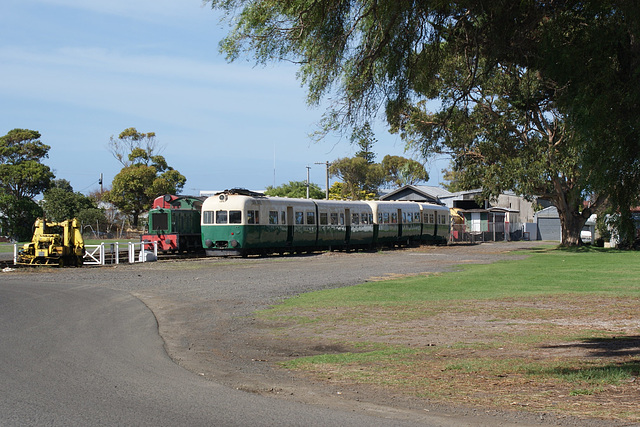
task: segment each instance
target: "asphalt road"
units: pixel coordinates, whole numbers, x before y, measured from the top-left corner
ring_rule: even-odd
[[[0,426],[88,426],[111,425],[162,426],[345,426],[391,426],[414,425],[448,426],[459,425],[459,420],[449,420],[417,415],[408,420],[386,418],[274,399],[240,391],[206,380],[176,365],[166,354],[154,316],[144,304],[126,292],[96,286],[59,283],[32,283],[27,275],[23,280],[0,284]]]

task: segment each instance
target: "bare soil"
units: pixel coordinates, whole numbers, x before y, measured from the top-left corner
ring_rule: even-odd
[[[454,270],[460,264],[493,262],[525,256],[514,251],[535,247],[539,242],[506,242],[390,250],[373,253],[328,253],[267,258],[166,260],[155,263],[74,269],[23,269],[3,276],[30,274],[35,280],[104,286],[129,292],[141,299],[155,314],[168,353],[178,364],[208,379],[245,391],[316,404],[406,412],[428,412],[444,417],[458,417],[463,425],[629,425],[636,421],[626,417],[614,417],[598,412],[598,406],[614,406],[621,411],[633,410],[640,397],[638,385],[633,384],[593,395],[568,396],[565,389],[549,390],[549,384],[535,384],[522,377],[501,379],[482,374],[470,374],[462,381],[473,384],[475,391],[463,400],[456,393],[426,397],[414,389],[352,381],[324,372],[289,371],[279,364],[301,356],[359,351],[347,344],[346,334],[353,338],[353,326],[343,329],[337,321],[332,328],[316,329],[286,320],[270,320],[254,314],[286,298],[314,290],[332,288],[405,275],[431,274]],[[430,364],[425,364],[424,381],[454,388],[461,377],[447,377],[447,358],[514,359],[564,359],[579,363],[604,357],[624,364],[640,352],[638,301],[601,300],[591,312],[583,310],[584,305],[594,302],[550,298],[542,300],[483,302],[484,306],[432,306],[433,314],[427,319],[413,319],[383,326],[365,320],[375,318],[378,312],[363,313],[362,327],[356,332],[365,341],[437,349]],[[626,338],[622,340],[578,341],[533,348],[525,343],[503,348],[470,348],[498,335],[516,337],[520,331],[542,323],[569,330],[597,329],[610,331]],[[533,310],[529,320],[514,322],[496,314],[515,309]],[[341,312],[318,313],[340,318]],[[583,410],[570,410],[582,405]]]

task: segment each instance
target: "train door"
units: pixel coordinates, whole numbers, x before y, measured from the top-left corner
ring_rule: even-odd
[[[345,209],[345,224],[346,228],[345,239],[345,244],[349,244],[351,236],[351,213],[349,208]]]
[[[287,238],[286,245],[288,246],[292,246],[294,234],[294,214],[293,207],[289,206],[287,208],[287,216],[286,214],[287,222]]]

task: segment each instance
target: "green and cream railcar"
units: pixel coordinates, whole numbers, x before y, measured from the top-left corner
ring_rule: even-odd
[[[445,206],[428,203],[418,203],[421,211],[422,229],[422,242],[427,243],[432,243],[445,244],[449,241],[450,231],[450,210]]]
[[[266,254],[276,252],[295,252],[311,250],[370,247],[373,240],[373,216],[370,206],[360,202],[321,201],[317,200],[270,197],[244,191],[239,194],[232,192],[224,192],[208,198],[203,204],[202,217],[202,241],[207,255],[227,256],[232,255]]]
[[[419,241],[422,229],[420,207],[417,203],[413,202],[377,201],[367,201],[366,203],[372,208],[375,226],[374,241],[376,245],[384,245],[407,244],[413,241]]]
[[[264,253],[314,246],[316,239],[316,208],[313,201],[301,199],[271,198],[253,193],[238,194],[225,192],[208,198],[203,204],[202,215],[202,241],[207,255],[246,255],[254,253]]]

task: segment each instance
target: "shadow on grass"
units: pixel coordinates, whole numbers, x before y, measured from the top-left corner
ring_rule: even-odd
[[[584,349],[589,351],[589,357],[619,357],[640,355],[640,336],[621,336],[623,337],[601,338],[590,338],[584,339],[580,342],[545,346],[542,348],[553,349],[562,349],[575,348]]]

